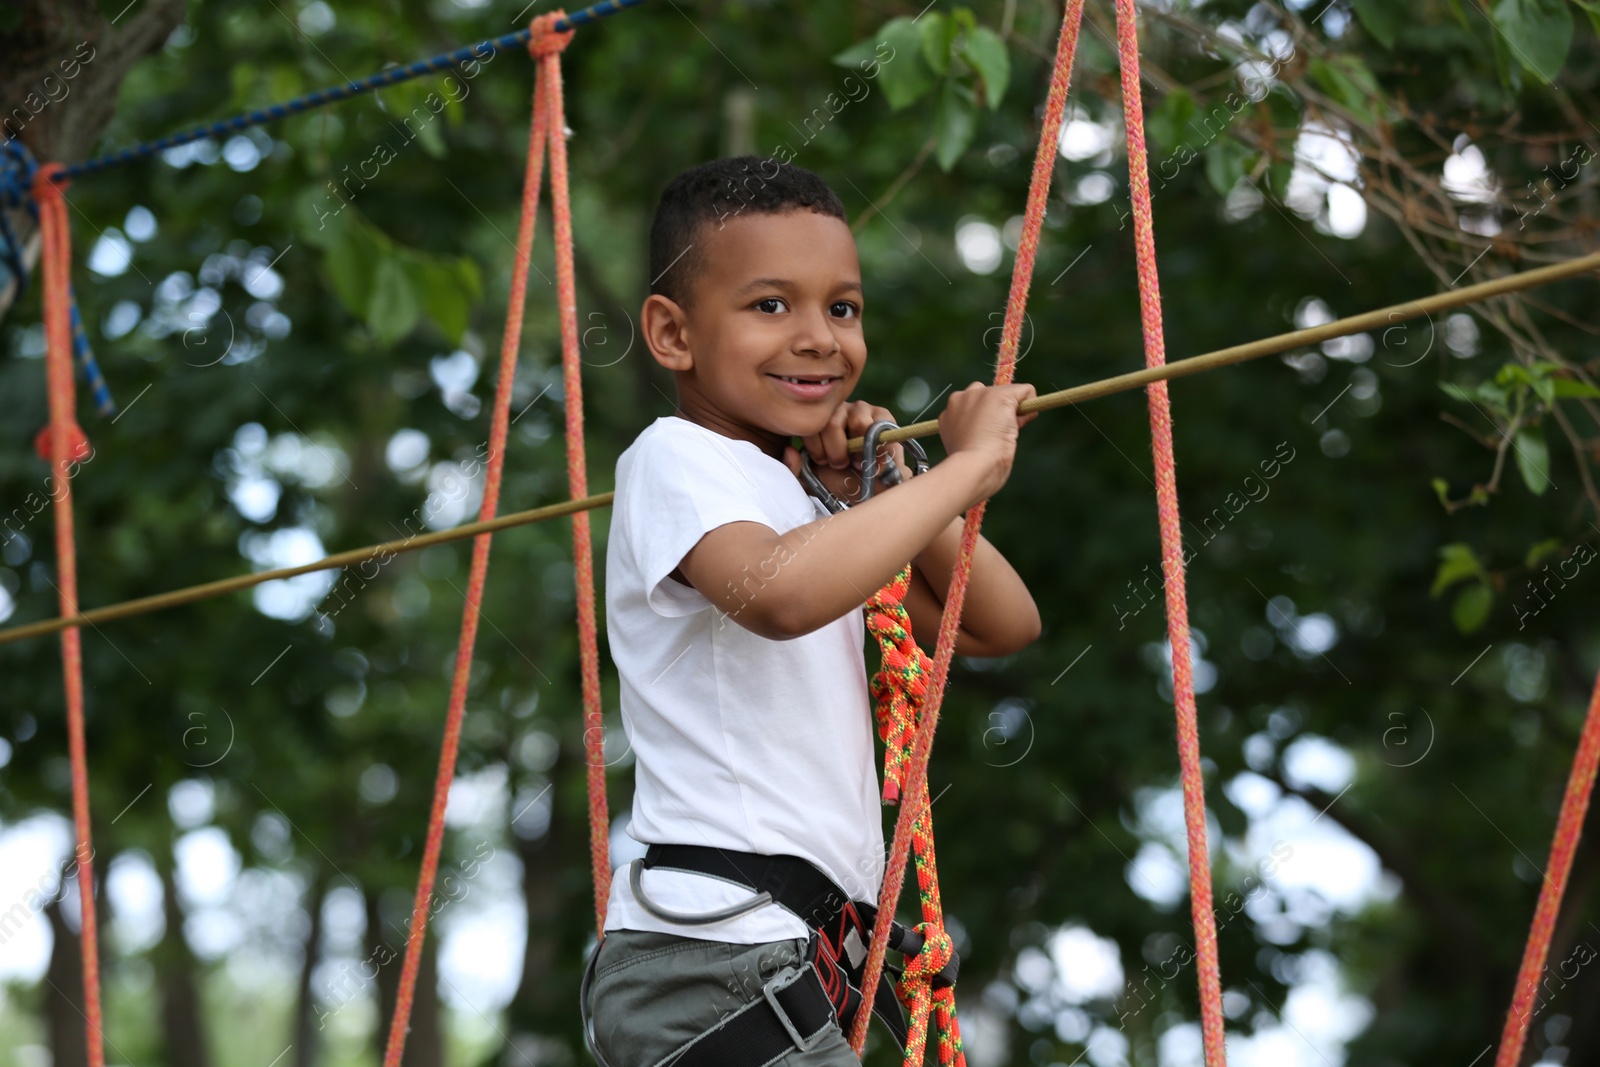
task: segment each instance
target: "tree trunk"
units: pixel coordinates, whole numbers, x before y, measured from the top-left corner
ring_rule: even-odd
[[[53,945],[46,974],[48,987],[45,992],[45,1010],[53,1067],[87,1067],[87,1039],[83,1009],[82,983],[83,975],[78,935],[69,928],[61,911],[61,898],[58,894],[44,909],[53,937]]]
[[[108,21],[93,0],[17,0],[10,23],[14,28],[0,34],[0,103],[0,139],[16,138],[28,147],[38,161],[78,162],[85,158],[114,116],[122,82],[134,63],[160,48],[184,18],[188,0],[146,0]],[[30,267],[37,263],[36,223],[25,207],[8,214],[15,235],[28,251]],[[0,285],[0,319],[18,295],[14,278]]]
[[[549,832],[534,841],[513,836],[523,868],[522,879],[527,931],[522,974],[512,1004],[520,1023],[551,1018],[551,1014],[570,1006],[575,990],[564,988],[556,969],[563,919],[563,893],[559,843],[560,821],[552,817]]]
[[[298,982],[292,1029],[292,1044],[295,1051],[294,1067],[314,1067],[316,1058],[318,1028],[314,1010],[314,996],[312,981],[319,958],[322,933],[322,913],[327,881],[325,873],[319,871],[308,890],[307,905],[310,920],[308,932],[304,944],[304,954]]]
[[[185,915],[179,902],[171,857],[167,855],[157,859],[163,888],[165,931],[162,943],[154,953],[162,1002],[162,1020],[168,1067],[209,1067],[211,1060],[204,1030],[202,1011],[195,978],[197,965],[184,934]]]

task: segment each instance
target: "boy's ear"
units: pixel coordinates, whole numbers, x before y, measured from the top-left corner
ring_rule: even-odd
[[[681,306],[671,299],[661,294],[650,294],[641,307],[641,333],[653,356],[660,365],[674,371],[688,371],[693,369],[694,361],[689,341],[687,316]]]

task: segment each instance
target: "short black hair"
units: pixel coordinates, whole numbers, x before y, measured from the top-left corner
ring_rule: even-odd
[[[749,155],[715,160],[681,172],[663,189],[652,223],[649,242],[650,293],[663,295],[681,305],[687,305],[694,280],[704,268],[705,260],[696,246],[699,227],[714,222],[720,224],[743,213],[782,214],[803,209],[848,222],[842,201],[828,184],[814,172],[771,157]]]

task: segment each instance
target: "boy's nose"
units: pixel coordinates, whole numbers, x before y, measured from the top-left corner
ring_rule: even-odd
[[[825,314],[818,310],[812,312],[796,317],[796,333],[791,344],[793,350],[799,352],[810,352],[829,356],[841,348]]]

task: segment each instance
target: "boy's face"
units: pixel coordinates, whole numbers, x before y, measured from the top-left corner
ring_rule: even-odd
[[[847,225],[839,219],[802,209],[780,214],[747,214],[702,226],[696,234],[703,269],[692,281],[692,297],[687,308],[658,295],[646,300],[644,334],[658,361],[677,372],[680,415],[728,436],[750,441],[777,457],[790,437],[816,435],[855,387],[868,357],[861,322],[863,294],[855,242]]]

